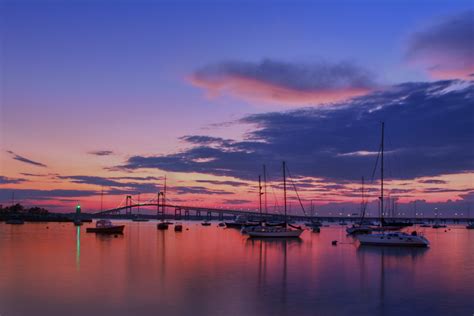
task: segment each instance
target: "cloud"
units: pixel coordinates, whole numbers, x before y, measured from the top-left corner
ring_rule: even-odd
[[[21,162],[36,166],[41,167],[47,167],[45,164],[28,159],[19,155],[18,155],[12,151],[8,151],[6,152],[12,155],[14,160],[21,161]]]
[[[206,183],[214,185],[226,185],[236,187],[245,186],[249,185],[245,182],[238,181],[224,180],[196,180],[196,182],[201,183]]]
[[[27,181],[26,179],[20,178],[9,178],[4,176],[0,176],[0,184],[16,184],[21,183]]]
[[[224,204],[235,205],[249,204],[254,202],[255,201],[240,199],[225,199],[223,202]]]
[[[85,197],[94,196],[100,194],[99,192],[92,190],[71,190],[59,189],[49,190],[27,189],[20,189],[4,188],[0,188],[0,200],[10,200],[12,192],[15,192],[15,199],[20,200],[36,199],[37,200],[42,199],[46,199],[62,197]]]
[[[338,101],[359,95],[363,95],[374,89],[376,85],[373,79],[373,75],[351,62],[330,63],[322,62],[310,64],[285,62],[269,59],[265,59],[258,63],[253,62],[231,61],[206,66],[196,71],[191,77],[191,82],[195,85],[204,89],[212,96],[222,93],[226,93],[246,99],[282,104],[307,104],[324,103]]]
[[[112,179],[96,176],[72,175],[74,176],[57,176],[58,179],[69,180],[74,183],[103,186],[114,188],[127,188],[126,190],[122,189],[119,192],[124,194],[141,192],[139,193],[156,193],[158,190],[156,184],[152,183],[124,182],[120,182]],[[119,179],[123,179],[132,178],[136,180],[148,180],[155,177],[147,177],[143,178],[137,177],[115,177]],[[115,194],[117,194],[118,190]]]
[[[217,195],[223,195],[232,194],[232,192],[230,192],[222,190],[213,190],[198,186],[185,186],[187,187],[181,186],[176,186],[178,187],[173,187],[172,190],[174,191],[178,194],[196,194]]]
[[[470,75],[474,72],[474,11],[470,10],[438,21],[434,24],[424,29],[413,34],[410,39],[407,54],[407,59],[412,62],[427,67],[428,72],[434,77],[439,79],[458,78],[462,78],[469,79]]]
[[[428,184],[447,184],[447,181],[443,180],[435,179],[428,179],[424,180],[420,180],[417,182]]]
[[[108,156],[114,154],[114,152],[109,150],[97,150],[99,151],[94,151],[88,152],[89,154],[99,156]]]
[[[375,155],[344,155],[345,153],[366,152],[371,153],[378,150],[380,142],[380,121],[386,121],[386,150],[393,152],[386,156],[387,178],[413,179],[420,177],[431,177],[443,174],[470,172],[474,169],[474,140],[472,136],[472,118],[474,114],[474,84],[470,83],[462,88],[452,89],[459,81],[438,81],[429,83],[405,83],[344,102],[330,108],[306,108],[282,112],[272,112],[250,115],[238,120],[244,124],[251,124],[255,127],[248,132],[244,140],[222,143],[218,146],[203,142],[193,141],[187,150],[166,155],[146,156],[132,156],[119,169],[157,169],[174,172],[193,172],[251,180],[261,173],[261,165],[265,163],[269,172],[279,176],[282,160],[286,160],[294,177],[311,177],[337,180],[358,181],[363,174],[369,179],[375,163]]]

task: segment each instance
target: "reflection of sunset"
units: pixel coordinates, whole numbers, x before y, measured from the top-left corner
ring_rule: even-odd
[[[181,233],[157,231],[154,223],[138,223],[126,222],[125,234],[117,238],[84,233],[84,227],[80,228],[80,262],[77,256],[77,231],[71,224],[27,224],[22,227],[0,225],[3,248],[0,259],[0,275],[4,281],[0,283],[0,301],[6,313],[17,303],[19,297],[30,302],[15,310],[26,313],[46,304],[51,313],[67,312],[72,315],[81,314],[93,307],[96,312],[113,311],[119,315],[149,311],[157,306],[166,314],[183,314],[198,306],[203,314],[216,312],[271,314],[285,308],[300,313],[317,301],[319,311],[329,314],[341,306],[335,303],[343,296],[347,306],[341,308],[374,310],[383,298],[388,305],[398,296],[408,301],[419,300],[420,295],[437,306],[436,300],[444,293],[453,291],[457,293],[452,302],[459,302],[471,294],[468,288],[459,286],[473,284],[472,263],[474,250],[467,231],[454,227],[449,233],[429,230],[425,232],[432,243],[430,249],[411,249],[368,247],[358,247],[351,238],[346,238],[341,227],[326,227],[321,234],[304,233],[302,241],[288,240],[249,240],[236,230],[202,226],[198,223],[184,222],[187,229]],[[346,243],[335,247],[330,245],[334,238]],[[405,293],[404,288],[409,288],[410,296]],[[68,311],[71,305],[75,306],[74,310]]]

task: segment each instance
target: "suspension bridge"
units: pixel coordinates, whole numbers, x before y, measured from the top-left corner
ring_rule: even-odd
[[[219,208],[199,206],[183,205],[171,202],[166,202],[164,193],[160,192],[155,198],[142,202],[139,201],[129,194],[121,201],[119,205],[113,208],[96,212],[92,214],[97,217],[104,216],[124,216],[128,217],[141,216],[145,215],[140,213],[140,208],[147,208],[154,207],[156,211],[156,218],[163,218],[166,216],[174,216],[175,219],[203,218],[210,219],[216,218],[222,221],[226,215],[234,217],[240,215],[244,215],[250,218],[265,218],[280,219],[284,216],[280,213],[270,213],[257,211]],[[307,219],[307,216],[291,215],[290,218],[297,220]]]

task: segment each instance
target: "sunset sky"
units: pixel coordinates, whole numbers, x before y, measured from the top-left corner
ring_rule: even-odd
[[[267,165],[269,184],[268,207],[281,206],[281,161],[286,161],[295,184],[305,205],[312,200],[320,213],[358,210],[360,201],[360,180],[365,177],[370,202],[378,197],[378,172],[372,177],[380,141],[380,122],[385,120],[387,195],[398,199],[401,211],[413,210],[415,200],[420,210],[431,212],[436,207],[447,213],[466,213],[474,202],[474,6],[472,1],[180,1],[105,1],[4,1],[0,6],[1,33],[0,186],[0,204],[10,205],[13,191],[16,200],[26,205],[42,205],[53,211],[69,212],[79,202],[87,213],[100,209],[100,192],[104,191],[104,208],[116,207],[127,193],[146,201],[161,190],[166,175],[169,201],[180,204],[255,209],[258,201],[257,183],[263,164]],[[294,193],[290,193],[293,212],[299,212]]]

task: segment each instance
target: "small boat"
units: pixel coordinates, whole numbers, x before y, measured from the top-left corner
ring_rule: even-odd
[[[429,241],[423,236],[414,231],[410,234],[402,232],[388,232],[371,234],[361,235],[357,237],[361,245],[391,246],[398,246],[421,247],[429,247]]]
[[[226,225],[226,224],[222,222],[217,225],[220,227],[225,227]]]
[[[161,222],[157,224],[157,229],[160,230],[167,230],[169,225],[167,225],[169,224],[165,222]]]
[[[6,220],[6,224],[16,225],[20,225],[24,224],[24,220],[20,218],[13,218]]]
[[[200,224],[203,226],[211,226],[211,223],[209,221],[205,221]]]
[[[287,208],[286,187],[286,163],[283,161],[282,167],[283,171],[283,177],[284,199],[284,215],[285,219],[284,226],[273,226],[261,225],[253,227],[249,227],[246,232],[251,238],[255,237],[260,238],[299,238],[303,231],[300,227],[293,226],[290,224],[288,224]]]
[[[428,228],[432,226],[428,224],[421,224],[420,227]]]
[[[182,224],[178,223],[176,223],[176,225],[174,227],[174,231],[177,232],[182,232],[183,227]]]
[[[88,227],[85,232],[92,233],[113,234],[122,234],[124,229],[125,225],[113,225],[111,221],[109,220],[98,220],[96,223],[96,227]]]
[[[248,223],[247,217],[240,215],[235,219],[235,221],[228,222],[224,222],[225,226],[228,228],[240,228],[246,224]]]
[[[320,227],[318,226],[312,226],[311,228],[312,232],[319,233],[320,233]]]
[[[432,228],[436,229],[441,228],[446,228],[447,226],[448,225],[437,223],[433,225]]]
[[[465,227],[468,229],[474,229],[474,222],[472,222],[470,223]]]

